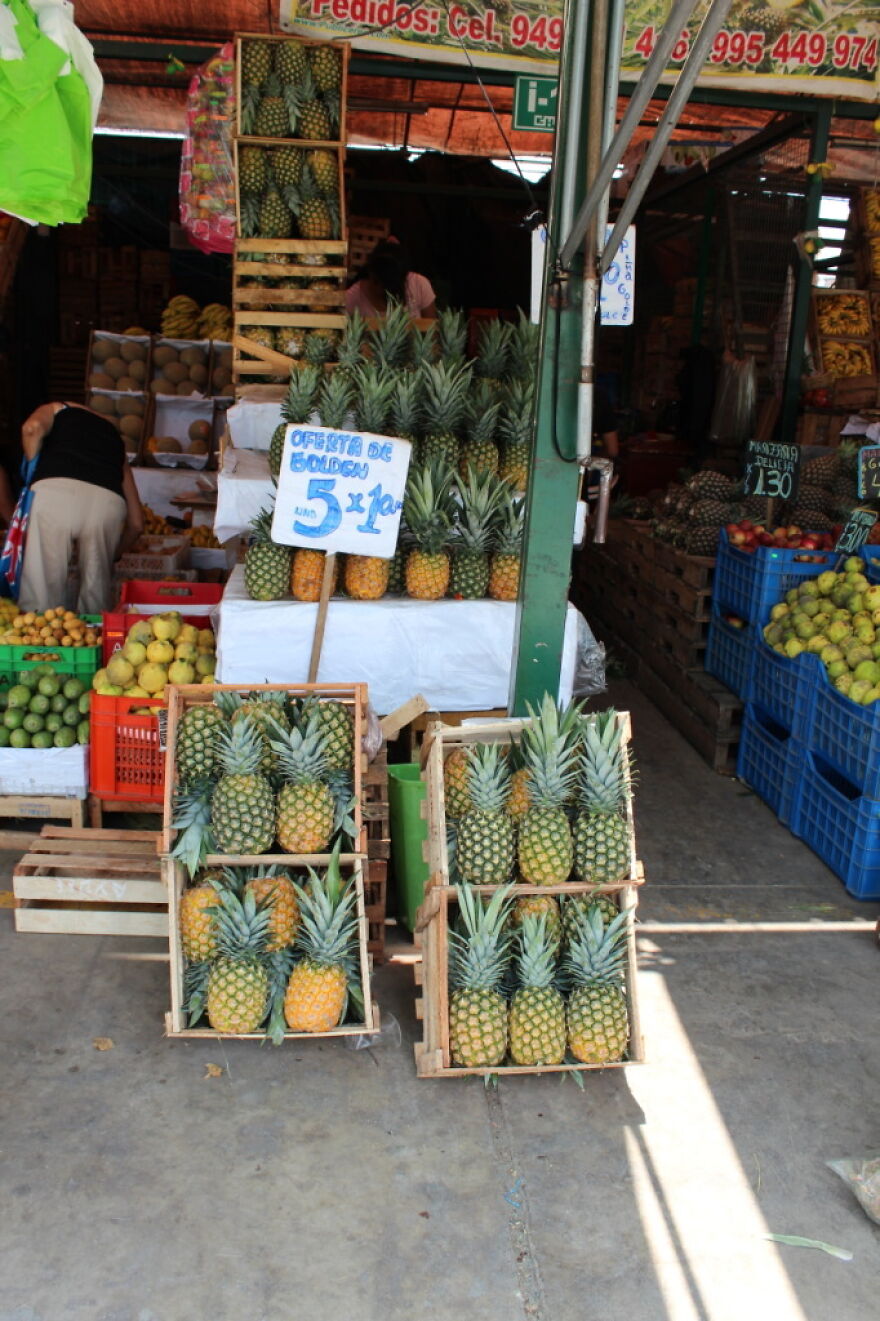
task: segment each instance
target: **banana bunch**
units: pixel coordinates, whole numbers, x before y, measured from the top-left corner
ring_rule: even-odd
[[[866,227],[869,232],[880,231],[880,188],[865,189],[863,195]]]
[[[210,303],[202,309],[198,322],[198,338],[227,341],[231,339],[232,327],[231,309],[227,306],[216,303]]]
[[[880,233],[869,237],[868,243],[869,247],[872,276],[874,278],[880,280]]]
[[[161,322],[161,330],[164,337],[179,339],[193,339],[198,337],[200,309],[196,301],[185,295],[178,295],[171,299],[162,313]]]
[[[825,340],[822,345],[823,369],[836,378],[846,378],[872,375],[873,367],[870,351],[866,345],[839,341]]]
[[[867,296],[862,292],[828,294],[817,297],[817,319],[820,331],[824,335],[846,335],[870,339],[871,331],[871,322]]]

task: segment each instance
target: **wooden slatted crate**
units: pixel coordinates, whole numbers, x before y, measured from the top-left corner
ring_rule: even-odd
[[[0,849],[27,849],[40,832],[41,826],[36,823],[54,819],[68,820],[72,828],[81,829],[86,825],[87,799],[54,795],[0,795],[0,818],[24,820],[31,820],[35,822],[32,830],[0,829]]]
[[[387,874],[390,855],[390,825],[387,762],[387,745],[383,742],[379,755],[365,768],[363,779],[363,813],[366,836],[367,860],[364,869],[364,884],[368,931],[368,948],[375,964],[384,963]]]
[[[452,1064],[449,1035],[448,936],[451,916],[457,905],[457,887],[450,884],[443,774],[444,761],[455,749],[479,743],[507,743],[518,738],[525,720],[506,720],[473,726],[451,727],[436,723],[429,725],[422,751],[422,762],[425,773],[428,835],[425,850],[430,873],[425,900],[417,915],[416,938],[421,958],[414,971],[421,994],[415,1011],[423,1026],[423,1038],[415,1047],[418,1076],[428,1078],[593,1071],[643,1060],[644,1054],[638,999],[634,916],[639,886],[644,882],[644,872],[636,857],[635,835],[631,792],[627,796],[627,821],[630,853],[628,876],[618,884],[597,886],[590,883],[568,883],[557,886],[514,885],[510,896],[516,898],[531,895],[552,895],[558,897],[588,894],[615,895],[620,908],[631,913],[627,931],[624,983],[631,1038],[625,1059],[609,1064],[583,1064],[569,1059],[558,1065],[522,1066],[513,1064],[479,1067],[465,1067]],[[623,712],[617,714],[627,742],[630,736],[630,714]],[[499,886],[477,886],[478,891],[490,896]]]
[[[156,851],[157,835],[149,831],[99,830],[46,826],[13,870],[13,892],[19,904],[14,913],[15,930],[27,932],[150,937],[165,940],[167,933],[167,893],[160,875],[160,863]]]
[[[318,40],[301,36],[279,36],[262,33],[235,33],[235,65],[236,87],[235,92],[237,112],[236,131],[241,136],[240,112],[242,104],[241,55],[242,42],[253,41],[275,45],[285,42],[292,42],[307,49],[328,46],[339,51],[341,58],[340,118],[337,138],[323,142],[291,138],[290,140],[309,147],[324,147],[346,142],[346,114],[348,99],[348,71],[350,51],[350,43],[344,42]],[[287,138],[271,138],[264,141],[276,146],[287,143]],[[262,141],[249,137],[247,141]]]

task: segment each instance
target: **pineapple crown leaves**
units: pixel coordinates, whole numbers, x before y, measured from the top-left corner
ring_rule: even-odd
[[[516,959],[519,984],[525,988],[545,988],[552,985],[557,975],[556,943],[548,925],[548,915],[543,913],[528,913],[523,917],[518,934],[519,947]]]
[[[504,977],[511,958],[513,933],[509,927],[509,920],[513,905],[511,884],[498,888],[486,903],[469,885],[458,885],[457,890],[461,930],[450,929],[448,936],[450,956],[450,979],[453,986],[464,988],[497,989]]]
[[[248,881],[272,877],[282,874],[288,874],[282,866],[277,864],[255,867],[227,866],[222,869],[222,886],[240,898],[244,895]],[[274,903],[274,897],[270,897],[268,901],[270,905]]]
[[[341,368],[346,371],[351,371],[357,366],[363,355],[368,327],[366,320],[356,308],[348,317],[345,329],[338,353],[338,360]]]
[[[439,554],[448,543],[456,515],[457,506],[453,490],[454,473],[450,466],[440,461],[410,468],[404,499],[403,511],[407,526],[420,549],[429,554]]]
[[[394,383],[390,407],[391,424],[397,435],[408,438],[413,436],[419,432],[422,421],[420,398],[420,383],[415,373],[406,373],[397,377]]]
[[[260,766],[264,753],[264,737],[259,727],[251,715],[242,715],[226,729],[218,731],[217,740],[217,760],[226,776],[238,775],[251,776],[260,774]]]
[[[186,791],[175,794],[172,827],[180,832],[171,856],[180,859],[192,879],[198,870],[203,867],[206,857],[214,851],[215,843],[211,825],[211,798],[214,786],[213,779],[203,779],[189,786]]]
[[[510,793],[510,768],[501,744],[474,744],[468,750],[466,758],[467,772],[467,786],[473,810],[485,813],[499,813],[503,810]]]
[[[373,361],[363,361],[351,374],[356,395],[355,408],[356,423],[359,429],[381,435],[385,432],[397,375],[386,366]]]
[[[389,296],[386,314],[369,332],[369,343],[376,362],[385,367],[396,368],[404,366],[409,359],[410,351],[411,321],[406,305]]]
[[[224,717],[228,720],[242,707],[242,698],[239,692],[231,691],[221,691],[214,694],[214,703]]]
[[[284,1014],[284,1003],[288,982],[296,960],[296,955],[292,949],[287,948],[271,952],[266,958],[265,963],[268,976],[268,1002],[269,1008],[266,1032],[266,1037],[272,1044],[277,1046],[282,1044],[286,1034],[286,1024]]]
[[[582,738],[579,761],[579,796],[582,808],[587,811],[611,812],[621,815],[625,812],[627,795],[637,775],[631,750],[624,738],[624,731],[613,708],[603,711],[582,720]]]
[[[463,312],[459,309],[444,309],[439,313],[436,324],[437,351],[440,359],[449,362],[457,362],[464,359],[467,339],[467,323]]]
[[[291,370],[287,393],[281,407],[281,413],[285,422],[293,424],[303,424],[309,420],[315,406],[315,402],[321,380],[321,374],[318,368],[309,364]]]
[[[317,409],[322,426],[338,429],[342,429],[354,402],[355,394],[354,383],[342,372],[335,372],[325,377],[318,398]]]
[[[244,136],[252,135],[256,114],[260,100],[260,93],[258,85],[250,84],[242,87],[241,108],[241,131]]]
[[[530,442],[532,431],[535,400],[535,390],[533,381],[514,380],[507,383],[502,398],[502,407],[498,427],[500,437],[505,444],[521,444]]]
[[[297,933],[295,947],[301,956],[323,966],[341,965],[351,981],[357,974],[356,946],[358,923],[355,886],[350,882],[345,882],[341,874],[339,862],[339,845],[334,848],[323,879],[309,867],[309,881],[306,886],[294,885],[300,909],[300,926]]]
[[[425,417],[425,426],[427,434],[448,434],[456,432],[460,427],[465,414],[468,390],[473,374],[471,364],[466,362],[451,363],[443,361],[428,366],[423,370],[422,393],[422,405]]]
[[[460,513],[456,527],[456,545],[465,550],[482,554],[487,552],[494,540],[496,531],[509,495],[507,486],[493,475],[486,473],[477,474],[471,466],[464,477],[459,475],[456,479],[456,488],[460,502]]]
[[[573,931],[569,936],[568,948],[561,967],[566,982],[575,987],[597,984],[612,984],[619,987],[624,980],[625,944],[630,919],[629,910],[622,910],[606,927],[599,905],[595,904],[586,909],[575,909],[573,915]]]
[[[496,554],[516,555],[520,553],[524,534],[525,520],[525,498],[507,496],[502,505],[494,533],[494,550]]]
[[[201,1018],[205,1010],[211,964],[209,960],[195,963],[190,963],[186,966],[184,974],[184,992],[183,1009],[188,1018],[189,1027],[195,1026]]]
[[[505,373],[509,356],[512,327],[507,323],[497,320],[483,323],[478,335],[477,358],[477,372],[480,376],[492,379],[500,379]]]
[[[351,776],[346,771],[330,770],[325,778],[330,789],[334,807],[334,818],[332,840],[340,846],[354,847],[357,831],[354,813],[357,799],[353,792]]]
[[[531,322],[523,310],[519,308],[517,324],[513,327],[509,348],[508,365],[508,376],[515,378],[523,378],[533,375],[537,366],[540,329],[539,325]]]
[[[410,337],[410,365],[416,372],[428,365],[434,360],[436,353],[436,322],[432,322],[426,329],[413,328]]]
[[[266,952],[265,948],[271,914],[272,903],[269,899],[258,900],[252,891],[246,891],[241,898],[229,889],[218,891],[218,901],[214,910],[216,924],[218,956],[240,961],[263,961]]]
[[[571,711],[579,708],[578,703],[560,711],[550,693],[545,693],[537,713],[527,702],[529,723],[523,726],[520,743],[522,755],[530,773],[530,794],[533,805],[539,808],[558,808],[563,806],[577,778],[577,731]]]
[[[274,510],[272,506],[261,510],[251,521],[250,526],[253,532],[253,542],[257,544],[273,544],[271,534],[271,528]]]
[[[277,754],[279,769],[286,783],[303,784],[327,779],[326,736],[322,727],[319,712],[313,708],[306,712],[302,712],[288,732],[279,722],[272,722],[274,729],[270,729],[269,738],[270,748]]]

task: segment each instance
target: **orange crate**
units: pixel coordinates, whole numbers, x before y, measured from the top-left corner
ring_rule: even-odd
[[[90,792],[99,799],[162,803],[164,796],[165,753],[158,714],[134,714],[148,699],[110,696],[93,693],[91,703]],[[152,700],[151,705],[166,705]]]
[[[128,631],[134,623],[158,613],[176,610],[198,629],[211,627],[210,609],[222,600],[223,584],[206,584],[169,581],[130,580],[124,583],[118,610],[104,613],[102,621],[103,649],[103,665],[107,664],[114,651],[123,646]]]

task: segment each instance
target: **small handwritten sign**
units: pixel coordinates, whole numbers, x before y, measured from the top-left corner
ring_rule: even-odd
[[[850,513],[835,546],[835,550],[844,554],[854,554],[866,543],[873,527],[877,521],[878,515],[875,511],[863,508],[854,508]]]
[[[861,449],[858,456],[858,493],[860,499],[880,499],[880,447],[874,446],[869,446]]]
[[[745,494],[789,501],[795,498],[798,489],[801,458],[801,449],[799,445],[767,441],[750,440],[747,444],[744,483]]]
[[[411,455],[411,443],[398,438],[305,425],[287,425],[272,526],[272,539],[281,544],[390,559],[395,552],[407,473]]]

